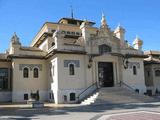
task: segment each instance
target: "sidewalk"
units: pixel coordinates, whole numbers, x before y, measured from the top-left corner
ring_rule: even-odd
[[[0,103],[0,109],[5,108],[32,108],[32,104],[18,103]],[[78,104],[60,104],[48,103],[44,103],[44,108],[53,108],[51,107],[56,108],[71,107],[77,107],[82,105]]]

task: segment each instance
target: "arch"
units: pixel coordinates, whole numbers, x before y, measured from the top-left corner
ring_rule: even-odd
[[[136,66],[133,66],[133,75],[137,75],[137,70]]]
[[[24,78],[28,78],[29,76],[29,68],[28,67],[24,67],[23,72],[23,76]]]
[[[76,94],[74,93],[70,93],[70,101],[75,101],[76,99]]]
[[[39,76],[39,70],[36,66],[33,70],[33,76],[34,78],[38,78]]]
[[[160,70],[155,70],[155,75],[156,77],[160,77]]]
[[[75,66],[72,62],[70,65],[69,63],[69,74],[71,75],[75,75]]]
[[[111,47],[105,44],[101,44],[103,45],[99,45],[99,52],[100,54],[104,54],[112,51]]]

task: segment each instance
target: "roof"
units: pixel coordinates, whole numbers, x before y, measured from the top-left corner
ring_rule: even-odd
[[[149,51],[145,51],[144,54],[147,55],[160,55],[160,51],[155,51],[151,50]]]
[[[29,51],[34,51],[37,52],[35,51],[40,52],[44,52],[40,49],[35,47],[24,47],[24,46],[20,48],[20,50]]]
[[[59,23],[63,20],[72,21],[76,21],[81,23],[85,21],[85,20],[76,19],[72,18],[62,18],[57,22]],[[86,21],[92,25],[96,24],[95,23],[95,22],[90,21]]]
[[[0,54],[0,61],[8,61],[7,54]]]
[[[147,64],[160,64],[160,59],[158,59],[151,57],[147,57],[149,58],[144,59],[144,63]]]
[[[113,53],[109,53],[112,55],[121,57],[130,58],[147,58],[148,56],[147,55],[139,54],[127,54],[117,53],[111,52]]]

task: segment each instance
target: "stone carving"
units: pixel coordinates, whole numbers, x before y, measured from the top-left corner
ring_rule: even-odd
[[[40,71],[42,71],[42,64],[20,64],[19,66],[19,70],[23,70],[23,68],[28,67],[32,72],[33,68],[37,67],[38,68],[39,68]]]
[[[76,67],[80,67],[80,63],[79,60],[64,60],[64,67],[68,67],[69,64],[73,63]]]
[[[129,62],[128,65],[131,70],[133,67],[133,66],[137,66],[135,67],[140,68],[140,63],[136,62]]]

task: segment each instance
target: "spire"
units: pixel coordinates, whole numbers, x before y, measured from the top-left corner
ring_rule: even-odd
[[[106,28],[107,26],[107,24],[106,19],[104,14],[102,13],[101,26],[102,28]]]
[[[71,4],[70,9],[71,7],[71,17],[73,20],[74,17],[73,12],[73,8]]]
[[[21,44],[19,40],[19,38],[16,34],[16,32],[14,32],[14,34],[11,39],[11,43],[14,44],[22,45]]]

